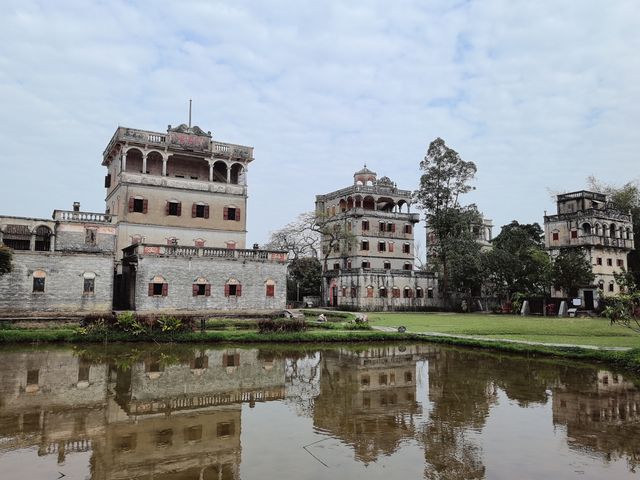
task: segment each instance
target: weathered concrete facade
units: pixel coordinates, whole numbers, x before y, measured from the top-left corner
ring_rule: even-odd
[[[128,305],[127,307],[139,311],[193,311],[220,310],[272,310],[284,308],[286,300],[286,253],[261,250],[217,249],[213,248],[139,244],[125,249],[123,263]]]
[[[325,286],[325,300],[329,305],[358,310],[387,310],[420,309],[440,306],[435,274],[414,270],[414,227],[419,221],[419,214],[410,212],[411,202],[411,191],[399,189],[388,177],[377,178],[377,174],[366,167],[355,173],[353,185],[327,194],[316,196],[316,212],[323,218],[328,232],[342,232],[338,240],[327,232],[321,241],[326,260],[323,266]]]
[[[591,263],[595,279],[593,285],[586,285],[581,288],[579,294],[583,301],[583,306],[589,310],[597,306],[597,297],[618,294],[621,288],[615,283],[614,272],[620,272],[628,267],[627,254],[634,249],[633,226],[630,212],[621,212],[615,209],[608,203],[606,195],[587,191],[578,191],[557,196],[557,214],[544,216],[545,245],[552,256],[558,255],[562,249],[570,248],[582,250]],[[555,295],[560,296],[567,292],[557,291]]]
[[[78,211],[73,211],[55,211],[52,220],[11,217],[0,217],[0,228],[4,243],[13,248],[13,272],[0,276],[0,316],[15,316],[30,315],[44,312],[54,314],[89,314],[110,312],[112,308],[113,282],[113,268],[116,230],[111,216]]]

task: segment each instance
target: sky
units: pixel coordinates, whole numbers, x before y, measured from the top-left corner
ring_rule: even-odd
[[[215,140],[254,146],[255,161],[249,166],[248,244],[265,242],[271,232],[314,208],[315,196],[353,184],[353,174],[365,164],[380,176],[387,175],[403,189],[416,189],[420,177],[419,165],[430,142],[438,137],[477,166],[476,189],[462,200],[476,203],[485,216],[494,220],[494,236],[510,220],[542,223],[544,212],[555,210],[552,194],[583,189],[590,174],[607,183],[620,184],[640,178],[640,3],[636,0],[614,0],[348,1],[65,1],[0,0],[0,206],[0,214],[48,218],[54,209],[71,209],[73,201],[81,201],[83,211],[105,211],[101,154],[118,125],[157,131],[188,121],[188,100],[193,98],[193,124],[212,132]]]

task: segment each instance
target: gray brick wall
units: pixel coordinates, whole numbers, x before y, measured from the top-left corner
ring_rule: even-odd
[[[115,250],[116,237],[112,234],[97,233],[95,245],[86,244],[85,232],[65,232],[59,231],[56,236],[55,251],[62,251],[95,252],[114,252]]]
[[[272,262],[246,261],[217,258],[151,257],[141,257],[139,261],[136,278],[136,310],[140,311],[161,310],[262,310],[283,309],[286,304],[286,265]],[[148,286],[155,275],[162,275],[168,284],[168,293],[166,297],[148,295]],[[197,277],[205,277],[211,285],[211,293],[210,297],[200,296],[193,297],[192,286]],[[238,297],[225,297],[224,285],[231,278],[237,279],[242,286],[242,295]],[[269,279],[275,280],[275,297],[266,297],[265,282]]]
[[[92,313],[109,312],[112,308],[113,270],[113,254],[101,254],[79,253],[67,254],[59,252],[27,252],[15,251],[13,257],[13,272],[0,276],[0,315],[25,314],[32,312],[79,313]],[[45,293],[33,293],[33,273],[36,269],[46,272]],[[95,272],[95,293],[88,295],[83,294],[84,276],[85,272]]]

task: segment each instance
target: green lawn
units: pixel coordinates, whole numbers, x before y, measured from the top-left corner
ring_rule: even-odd
[[[508,315],[428,313],[387,313],[382,312],[368,314],[370,323],[375,326],[405,326],[409,332],[433,332],[469,335],[480,337],[581,345],[640,347],[640,335],[627,328],[616,325],[612,327],[607,319],[593,318],[524,317]]]

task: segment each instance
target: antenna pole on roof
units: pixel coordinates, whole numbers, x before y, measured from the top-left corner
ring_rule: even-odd
[[[192,116],[192,101],[190,98],[189,103],[189,120],[188,124],[189,128],[191,128]]]

